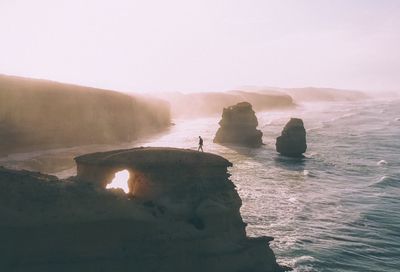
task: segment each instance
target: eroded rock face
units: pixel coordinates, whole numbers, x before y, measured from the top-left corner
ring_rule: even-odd
[[[223,109],[222,119],[219,123],[220,127],[217,132],[214,139],[214,143],[228,143],[242,145],[252,147],[258,147],[262,145],[262,132],[256,129],[258,125],[258,121],[252,108],[251,104],[247,102],[242,102],[233,106]]]
[[[301,157],[303,153],[305,153],[307,148],[306,139],[306,133],[302,119],[295,118],[291,118],[289,122],[285,126],[282,132],[281,136],[278,137],[276,141],[276,150],[281,154],[286,156],[295,157]]]
[[[228,160],[213,154],[173,148],[137,148],[90,154],[76,158],[78,175],[66,181],[53,177],[25,171],[16,171],[0,168],[0,241],[0,270],[9,271],[11,267],[21,271],[80,271],[187,271],[219,271],[281,271],[268,244],[270,237],[247,238],[244,225],[240,214],[241,200],[227,172],[227,167],[233,166]],[[121,191],[103,189],[115,172],[126,168],[134,177],[139,176],[129,198]]]

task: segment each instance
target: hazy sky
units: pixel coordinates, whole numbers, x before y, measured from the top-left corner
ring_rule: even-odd
[[[212,91],[225,90],[244,85],[279,86],[284,87],[321,86],[357,89],[400,90],[400,0],[278,0],[274,1],[230,0],[167,0],[152,1],[116,0],[109,1],[93,0],[0,0],[0,73],[43,78],[92,86],[124,90],[145,91]]]

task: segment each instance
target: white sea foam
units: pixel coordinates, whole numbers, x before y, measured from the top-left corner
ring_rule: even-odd
[[[389,179],[389,177],[388,176],[385,176],[381,177],[378,181],[378,183],[380,183],[385,181]]]
[[[308,133],[319,130],[323,129],[325,127],[322,125],[318,125],[320,126],[317,126],[306,129],[307,134]]]
[[[335,122],[339,120],[349,118],[354,116],[358,114],[358,112],[349,112],[342,115],[338,116],[336,116],[334,117],[324,121],[322,123],[324,126],[325,127],[331,123]]]
[[[305,256],[300,256],[302,257],[297,258],[294,260],[295,264],[296,265],[308,262],[311,262],[315,260],[315,258],[311,256],[309,256],[303,255]]]
[[[377,165],[380,166],[386,165],[389,163],[385,160],[379,160],[381,161],[377,162]]]
[[[312,172],[308,170],[303,170],[303,175],[309,177],[316,177],[316,175]]]
[[[396,187],[400,184],[400,183],[399,179],[392,176],[384,175],[372,184],[370,185],[373,187],[386,188],[387,186]]]

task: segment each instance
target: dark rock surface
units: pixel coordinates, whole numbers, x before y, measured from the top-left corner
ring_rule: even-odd
[[[229,272],[233,271],[266,272],[282,271],[269,245],[271,237],[250,238],[246,236],[245,225],[240,214],[241,200],[227,172],[227,167],[233,166],[228,160],[213,154],[173,148],[136,148],[89,154],[76,158],[78,175],[67,180],[60,180],[54,177],[26,171],[18,171],[0,168],[0,257],[0,271],[136,271],[140,272],[159,271]],[[130,182],[138,183],[131,188],[131,198],[118,189],[106,190],[105,185],[111,181],[115,172],[126,168],[130,173]]]
[[[291,157],[301,157],[303,153],[305,153],[307,148],[306,139],[306,133],[302,119],[295,118],[291,118],[289,122],[285,126],[282,132],[281,136],[278,137],[276,141],[276,149],[280,154]]]
[[[214,143],[226,143],[235,144],[252,147],[258,147],[262,145],[262,132],[259,130],[257,130],[258,122],[257,118],[251,104],[247,102],[242,102],[232,106],[223,109],[222,119],[219,123],[220,127],[217,132],[214,139]]]

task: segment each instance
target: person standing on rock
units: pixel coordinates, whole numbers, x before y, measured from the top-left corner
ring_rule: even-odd
[[[199,144],[198,151],[202,150],[200,151],[204,152],[203,149],[203,140],[201,136],[199,136]]]

